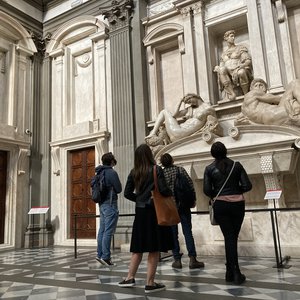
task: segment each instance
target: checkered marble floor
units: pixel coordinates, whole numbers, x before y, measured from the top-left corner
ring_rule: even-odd
[[[110,268],[101,265],[95,259],[95,250],[88,248],[79,248],[77,259],[74,258],[74,252],[73,248],[54,247],[56,248],[25,249],[16,251],[0,252],[0,299],[27,300],[49,300],[53,299],[84,300],[137,299],[185,299],[221,300],[233,298],[240,299],[283,300],[300,300],[300,259],[291,258],[289,262],[290,268],[274,268],[275,258],[240,258],[240,266],[247,279],[246,283],[241,286],[225,283],[224,278],[225,266],[223,257],[199,257],[200,260],[205,262],[205,269],[191,270],[188,267],[188,256],[183,256],[183,268],[179,270],[171,269],[172,258],[163,258],[158,267],[156,281],[164,283],[167,287],[166,291],[157,292],[146,296],[144,290],[146,271],[146,254],[141,264],[136,279],[136,286],[132,288],[121,288],[117,285],[127,274],[130,257],[129,253],[114,252],[112,258],[116,265]]]

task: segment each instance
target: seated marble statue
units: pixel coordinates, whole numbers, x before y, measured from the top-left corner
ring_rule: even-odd
[[[219,129],[215,111],[213,107],[208,103],[204,103],[200,96],[193,94],[188,94],[182,98],[178,104],[174,115],[165,109],[160,112],[156,120],[153,128],[149,135],[145,139],[146,143],[150,146],[164,145],[190,135],[204,129],[211,131],[216,131]],[[182,118],[183,122],[178,122],[177,118]],[[160,138],[161,135],[164,139]]]
[[[245,95],[241,110],[242,114],[237,119],[236,124],[245,124],[248,120],[255,123],[270,125],[293,125],[300,126],[300,79],[293,80],[286,88],[286,91],[280,96],[267,93],[267,83],[262,79],[253,79],[250,87],[250,91]]]
[[[250,83],[253,78],[252,69],[252,62],[251,57],[246,46],[242,45],[235,45],[235,31],[231,30],[224,33],[224,39],[227,43],[228,48],[222,53],[220,61],[219,66],[215,66],[214,71],[218,73],[218,80],[221,92],[223,90],[225,94],[224,100],[235,100],[237,95],[235,91],[235,87],[240,87],[244,95],[249,91]]]

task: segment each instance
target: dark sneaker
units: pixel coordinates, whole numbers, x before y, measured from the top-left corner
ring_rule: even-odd
[[[181,259],[175,259],[173,263],[172,264],[172,268],[179,269],[183,268],[182,267]]]
[[[95,259],[100,263],[102,264],[101,258],[97,257]]]
[[[133,278],[131,279],[127,279],[129,280],[124,279],[124,280],[118,283],[118,286],[123,287],[133,287],[135,284],[135,279]]]
[[[102,259],[101,257],[100,262],[101,263],[104,265],[108,266],[112,266],[115,264],[110,260],[112,259]]]
[[[203,262],[199,262],[196,258],[197,257],[190,257],[190,261],[189,266],[190,269],[203,268],[205,267],[203,266],[205,266]]]
[[[165,285],[157,283],[154,283],[154,285],[146,285],[145,288],[145,293],[149,293],[161,291],[166,289]]]

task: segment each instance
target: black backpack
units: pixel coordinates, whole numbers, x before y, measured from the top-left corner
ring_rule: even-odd
[[[195,192],[188,179],[184,174],[180,172],[179,168],[177,168],[176,179],[175,177],[174,188],[174,195],[176,202],[178,208],[193,208],[195,205],[196,201],[196,197]]]
[[[91,181],[91,192],[92,200],[96,203],[100,204],[100,205],[105,201],[109,190],[105,182],[105,179],[104,172],[102,169],[102,171],[94,176],[93,177]]]

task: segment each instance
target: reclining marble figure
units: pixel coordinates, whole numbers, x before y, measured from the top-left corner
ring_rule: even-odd
[[[285,92],[281,95],[274,95],[270,93],[267,93],[267,84],[263,79],[257,78],[251,82],[250,91],[245,95],[241,110],[242,114],[237,119],[236,124],[240,124],[247,123],[247,120],[258,124],[275,125],[293,125],[300,126],[300,80],[298,79],[294,80],[287,85]]]
[[[175,141],[179,139],[204,130],[211,131],[218,133],[221,131],[216,117],[216,113],[213,107],[209,103],[205,103],[201,98],[201,97],[195,94],[188,94],[182,98],[178,104],[174,114],[165,109],[160,112],[156,120],[153,128],[149,135],[144,139],[149,146],[162,146]],[[178,122],[177,118],[182,118],[182,122]]]

